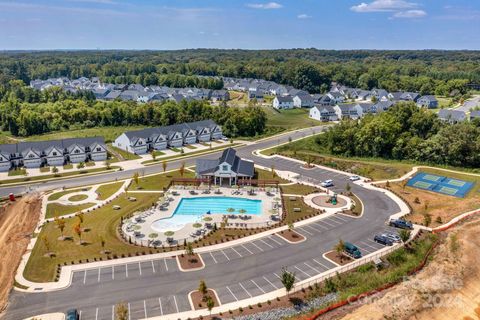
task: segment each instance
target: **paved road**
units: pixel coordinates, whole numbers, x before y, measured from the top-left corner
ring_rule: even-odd
[[[299,280],[311,277],[333,267],[333,265],[322,257],[323,253],[332,249],[340,237],[346,241],[350,241],[358,245],[364,254],[378,250],[381,246],[371,240],[376,233],[390,228],[384,225],[387,217],[400,210],[396,204],[382,192],[369,190],[357,185],[352,185],[352,190],[364,203],[364,215],[360,220],[341,215],[337,215],[296,229],[308,239],[304,242],[293,246],[275,235],[223,250],[202,254],[206,266],[203,270],[186,273],[180,272],[173,259],[163,259],[86,271],[79,271],[74,274],[72,286],[64,290],[55,292],[27,294],[13,291],[5,319],[20,319],[24,317],[48,312],[63,311],[73,307],[82,311],[82,319],[112,319],[112,308],[116,303],[123,301],[129,304],[131,319],[135,319],[190,310],[187,294],[196,288],[200,279],[204,279],[207,285],[217,290],[222,304],[247,298],[283,287],[278,277],[283,266],[295,272]],[[301,174],[303,178],[318,182],[328,178],[333,179],[337,189],[341,189],[347,184],[347,176],[324,169],[303,170],[297,162],[276,158],[270,160],[253,156],[250,151],[287,140],[287,136],[275,141],[270,140],[239,149],[240,154],[268,167],[273,163],[278,170],[288,170]],[[299,132],[295,136],[303,134]]]
[[[472,109],[477,106],[480,106],[480,96],[474,96],[473,98],[466,101],[462,105],[457,108],[454,109],[457,110],[465,112],[469,112]]]

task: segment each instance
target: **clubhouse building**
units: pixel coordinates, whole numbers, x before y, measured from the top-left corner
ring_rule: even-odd
[[[125,132],[114,140],[113,146],[134,154],[145,154],[152,150],[163,150],[169,147],[182,147],[183,145],[192,144],[199,142],[207,142],[222,138],[223,136],[221,127],[212,120],[204,120],[195,122],[178,124],[162,127],[149,128],[141,130],[131,131]]]
[[[107,158],[107,148],[102,137],[94,137],[90,138],[76,138],[48,141],[26,142],[22,142],[14,144],[4,144],[0,145],[0,172],[8,171],[13,168],[21,167],[30,168],[39,168],[43,166],[61,166],[68,163],[77,163],[91,161],[105,161]]]
[[[232,148],[229,148],[224,151],[219,159],[196,159],[196,178],[207,178],[213,180],[214,184],[223,185],[227,180],[229,186],[237,184],[239,179],[252,179],[254,176],[254,163],[251,161],[243,159],[236,155],[236,150]]]

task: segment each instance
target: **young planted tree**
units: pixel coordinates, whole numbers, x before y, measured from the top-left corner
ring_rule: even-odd
[[[80,223],[79,223],[74,226],[73,230],[77,235],[79,238],[79,244],[82,244],[82,237],[81,239],[82,233],[82,229]]]
[[[208,288],[204,280],[200,280],[198,290],[203,296],[203,297],[204,302],[207,298]]]
[[[272,178],[275,178],[277,174],[276,175],[275,166],[276,165],[272,164],[271,167]]]
[[[425,213],[423,216],[424,221],[424,225],[428,227],[431,223],[432,222],[432,218],[431,214]]]
[[[79,220],[79,224],[82,224],[84,221],[84,215],[83,213],[79,213],[78,215],[77,213],[77,217]]]
[[[209,295],[207,298],[206,305],[209,311],[209,312],[211,316],[211,310],[212,310],[214,306],[214,302],[213,300]]]
[[[137,187],[139,184],[139,173],[137,172],[135,172],[132,177],[133,180]]]
[[[61,238],[59,239],[64,240],[65,238],[63,233],[64,231],[65,225],[65,221],[63,219],[59,219],[57,216],[55,219],[55,223],[60,231],[61,233]]]
[[[85,163],[84,162],[80,162],[79,164],[78,162],[77,169],[80,169],[78,170],[85,168]]]
[[[129,319],[128,314],[128,308],[125,303],[119,303],[115,305],[115,320],[127,320]]]
[[[157,160],[156,159],[156,155],[157,157],[155,150],[152,149],[152,151],[150,153],[153,161]]]
[[[287,268],[284,267],[282,270],[281,279],[281,281],[285,288],[287,292],[287,294],[288,296],[290,292],[294,285],[296,278],[295,273],[288,271]]]
[[[399,236],[403,243],[405,243],[409,240],[411,235],[411,231],[409,230],[402,229],[401,231],[400,229]]]
[[[165,172],[167,168],[167,161],[163,160],[165,161],[162,161],[162,166],[163,172]]]
[[[52,169],[52,173],[56,174],[60,171],[59,170],[55,165]]]
[[[348,194],[350,194],[351,188],[350,184],[348,182],[345,187],[345,191],[346,190]]]
[[[179,169],[180,176],[183,177],[185,172],[185,163],[183,160]]]
[[[295,223],[292,222],[288,223],[288,229],[291,231],[295,230],[294,229],[294,224]]]
[[[46,255],[51,256],[52,254],[50,250],[50,244],[48,239],[45,235],[44,237],[43,235],[42,240],[45,247],[46,253]]]
[[[342,262],[343,259],[343,253],[345,249],[345,244],[343,240],[341,239],[339,239],[339,240],[335,246],[334,249],[337,254],[337,258],[338,256]]]
[[[109,170],[111,169],[111,165],[109,160],[106,160],[104,163],[104,165],[108,171]]]

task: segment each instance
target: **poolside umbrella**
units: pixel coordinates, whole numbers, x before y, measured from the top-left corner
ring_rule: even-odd
[[[239,213],[243,214],[247,212],[245,209],[241,209],[240,208]]]
[[[149,242],[149,246],[158,236],[158,233],[151,233],[147,236],[150,238]]]
[[[164,234],[165,236],[170,237],[174,235],[174,232],[172,231],[166,231]]]
[[[202,224],[200,223],[194,223],[193,226],[195,228],[201,228],[202,226]]]
[[[206,221],[212,221],[213,220],[212,217],[204,217],[203,220]],[[209,213],[208,211],[207,214]]]
[[[226,211],[230,213],[232,213],[236,210],[233,208],[228,208]]]
[[[133,228],[136,232],[137,231],[141,229],[141,226],[137,225],[134,225]]]

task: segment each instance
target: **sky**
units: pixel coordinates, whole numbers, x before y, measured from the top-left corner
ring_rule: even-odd
[[[247,0],[40,0],[0,0],[0,50],[93,49],[155,49],[166,50],[192,48],[261,49],[296,48],[343,49],[465,49],[480,50],[480,0],[277,0],[273,1]]]

